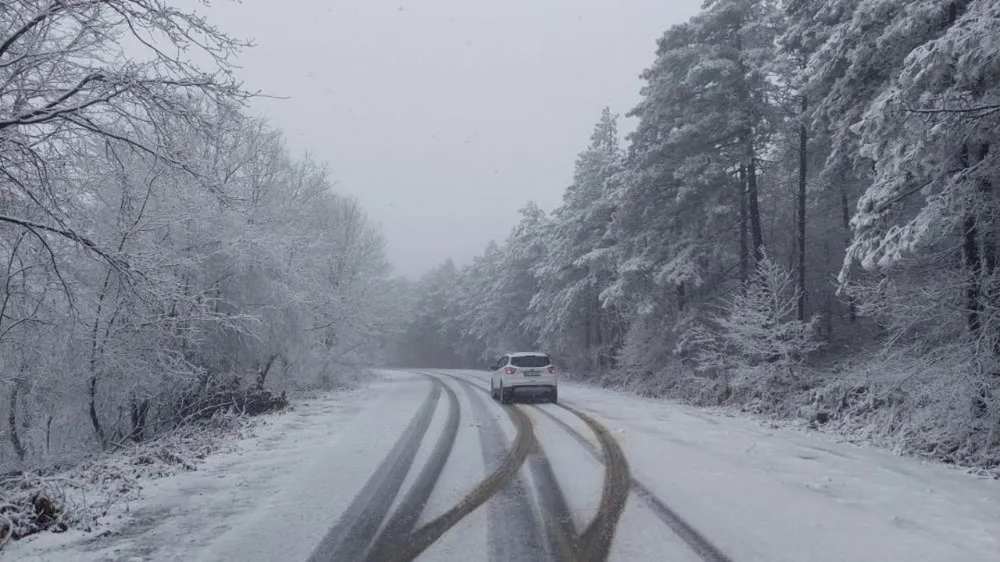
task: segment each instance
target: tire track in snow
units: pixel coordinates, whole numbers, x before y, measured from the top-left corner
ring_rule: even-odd
[[[565,497],[552,470],[551,465],[540,444],[536,442],[534,448],[529,457],[529,465],[542,508],[546,533],[552,555],[557,562],[576,562],[579,541]]]
[[[575,562],[575,552],[577,541],[577,534],[574,528],[566,499],[556,479],[550,463],[541,446],[536,440],[527,460],[541,505],[549,551],[551,558],[558,562]],[[471,391],[477,390],[489,396],[489,391],[469,381],[447,373],[438,373],[462,383],[470,397],[480,405],[485,403]],[[506,555],[498,558],[490,558],[498,561],[521,560]],[[500,428],[492,418],[484,415],[495,427],[498,433]],[[534,516],[530,525],[535,525]],[[529,559],[537,560],[537,556]],[[527,497],[521,492],[522,497]],[[485,405],[483,411],[485,415]]]
[[[629,485],[638,498],[642,500],[653,513],[693,550],[704,562],[732,562],[731,558],[723,552],[701,533],[693,527],[663,501],[653,493],[649,487],[629,475]],[[559,426],[579,443],[598,461],[606,464],[606,451],[597,448],[574,428],[551,413],[537,406],[532,406],[535,410],[543,414]],[[555,404],[579,417],[581,412],[569,407],[565,403]],[[482,390],[488,394],[484,387],[474,385]],[[609,537],[608,546],[610,546],[610,540],[614,537]],[[602,443],[598,434],[598,441]]]
[[[625,507],[631,485],[631,478],[627,460],[620,446],[608,430],[601,424],[588,415],[568,406],[556,404],[583,420],[596,435],[601,446],[601,455],[596,458],[606,467],[601,500],[597,513],[581,535],[576,534],[565,498],[559,486],[548,460],[537,441],[528,460],[546,517],[546,530],[552,554],[560,561],[585,562],[603,562],[607,560],[618,523]],[[484,388],[448,374],[452,377],[489,394]],[[532,407],[536,410],[556,419],[537,406]],[[592,453],[593,447],[581,437]],[[557,419],[562,427],[569,428],[563,421]]]
[[[507,486],[499,489],[488,505],[488,535],[489,559],[493,562],[502,562],[510,560],[544,560],[546,555],[540,534],[538,522],[529,500],[529,492],[523,479],[516,475]],[[488,412],[488,404],[474,391],[482,389],[456,377],[451,377],[460,382],[474,409],[478,425],[484,464],[489,471],[500,465],[507,452],[503,431],[499,424]]]
[[[583,562],[602,562],[607,560],[617,527],[628,497],[631,479],[627,460],[619,444],[605,427],[588,415],[562,404],[558,406],[569,411],[584,421],[596,435],[602,447],[605,472],[601,501],[598,513],[580,536],[576,560]]]
[[[517,428],[517,433],[509,453],[495,470],[452,508],[416,530],[404,541],[397,543],[397,549],[379,562],[407,562],[412,561],[462,519],[483,504],[514,479],[534,445],[535,439],[531,421],[525,412],[517,408],[503,408]]]
[[[562,404],[556,404],[583,420],[596,435],[601,446],[601,454],[597,458],[605,467],[605,474],[600,505],[597,513],[583,533],[577,537],[567,504],[547,458],[536,441],[534,454],[529,457],[529,465],[536,483],[546,516],[546,528],[552,550],[557,559],[575,562],[602,562],[607,560],[618,523],[625,507],[631,485],[631,478],[627,460],[619,444],[605,427],[587,414]],[[557,420],[536,405],[532,408]],[[591,444],[581,437],[588,447],[588,451],[594,452]],[[570,428],[564,422],[558,420],[561,427]],[[485,388],[474,385],[481,391],[489,393]]]
[[[343,513],[338,521],[317,546],[309,558],[309,562],[355,562],[361,558],[387,515],[412,464],[430,424],[443,384],[435,379],[431,379],[431,389],[420,408],[383,461]]]
[[[680,538],[700,557],[706,562],[733,562],[730,558],[703,535],[695,529],[660,499],[645,485],[634,478],[630,478],[630,485],[633,492],[649,507],[652,512]],[[597,448],[575,429],[554,415],[536,406],[537,410],[558,425],[579,443],[597,459],[604,464],[605,455],[603,451]],[[569,410],[564,404],[556,405]]]
[[[433,377],[428,377],[442,387],[448,396],[449,409],[444,429],[429,457],[428,461],[382,531],[375,540],[365,559],[372,562],[381,561],[391,552],[397,549],[395,543],[405,540],[407,535],[413,530],[431,495],[440,478],[446,462],[450,455],[454,445],[459,427],[460,408],[457,396],[451,388]]]

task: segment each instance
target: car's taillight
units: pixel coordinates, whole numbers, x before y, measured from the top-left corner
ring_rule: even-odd
[[[505,367],[504,371],[506,375],[512,375],[516,372],[516,368],[512,367]]]
[[[556,368],[553,366],[549,366],[548,370],[550,374],[555,375],[556,373]]]

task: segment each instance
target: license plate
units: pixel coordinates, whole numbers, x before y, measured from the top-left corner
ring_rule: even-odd
[[[538,376],[542,373],[541,372],[537,370],[526,370],[524,373],[525,376]]]

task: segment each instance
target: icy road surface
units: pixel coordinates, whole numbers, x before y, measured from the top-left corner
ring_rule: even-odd
[[[0,558],[22,562],[107,561],[456,561],[646,561],[821,562],[825,561],[1000,562],[1000,486],[947,469],[790,430],[768,430],[749,420],[713,415],[668,403],[563,383],[558,404],[522,403],[504,408],[489,398],[487,374],[473,371],[395,371],[364,390],[308,402],[270,422],[236,452],[216,455],[197,471],[151,482],[144,499],[131,505],[114,532],[98,536],[76,533],[42,535],[0,551]]]

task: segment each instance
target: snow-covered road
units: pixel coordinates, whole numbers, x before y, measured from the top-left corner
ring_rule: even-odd
[[[294,561],[428,560],[449,562],[564,561],[928,561],[1000,561],[1000,486],[947,469],[791,430],[767,429],[750,420],[709,414],[674,404],[568,384],[560,386],[560,405],[541,403],[503,407],[489,398],[487,374],[473,371],[395,371],[363,390],[307,403],[275,419],[236,453],[216,455],[201,470],[153,482],[116,532],[99,538],[80,534],[46,535],[11,546],[0,557],[21,561],[105,560]]]

